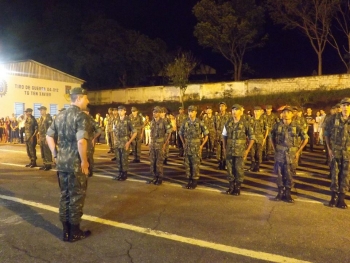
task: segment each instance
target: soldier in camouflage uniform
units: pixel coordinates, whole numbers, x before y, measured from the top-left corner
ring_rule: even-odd
[[[184,111],[183,107],[179,107],[179,113],[176,117],[176,121],[177,135],[177,146],[179,150],[179,157],[183,157],[184,153],[184,149],[183,148],[182,142],[179,136],[179,130],[183,122],[188,116],[185,113],[184,115]]]
[[[102,130],[98,123],[95,120],[90,114],[90,109],[88,108],[87,107],[84,111],[84,113],[88,115],[89,117],[90,124],[88,125],[89,129],[88,131],[89,139],[87,142],[87,150],[89,166],[89,172],[88,176],[91,177],[93,176],[94,161],[93,154],[94,156],[95,146],[95,141],[98,136],[102,133]]]
[[[109,149],[108,153],[114,153],[113,140],[113,125],[114,113],[114,109],[117,111],[118,110],[114,108],[110,108],[108,110],[108,114],[107,125],[105,129],[106,134],[108,143]]]
[[[216,119],[214,115],[212,113],[212,108],[211,106],[207,106],[206,114],[203,118],[204,125],[206,126],[209,132],[208,139],[206,143],[206,155],[202,158],[210,158],[214,155],[214,151],[216,139],[217,138],[216,131]]]
[[[25,138],[27,154],[30,159],[30,163],[25,166],[28,167],[32,168],[37,166],[36,163],[37,156],[36,155],[37,134],[38,130],[38,125],[36,120],[32,114],[33,110],[31,108],[27,108],[25,112],[26,113],[25,128]]]
[[[254,115],[255,116],[250,119],[250,125],[252,126],[254,134],[256,139],[252,147],[250,152],[251,162],[251,166],[249,170],[255,172],[259,172],[260,170],[260,165],[262,161],[262,154],[263,148],[266,143],[266,140],[268,132],[268,128],[266,120],[262,115],[263,111],[261,107],[259,106],[255,106],[254,109]]]
[[[114,145],[115,149],[114,150],[117,164],[118,176],[113,176],[113,180],[123,181],[127,179],[127,174],[129,165],[128,160],[128,150],[131,143],[138,135],[138,131],[134,128],[132,123],[130,119],[126,115],[126,108],[123,106],[118,106],[118,113],[119,117],[114,120],[114,125],[113,129],[114,133],[113,137],[114,139]]]
[[[188,179],[188,183],[186,186],[187,189],[196,189],[199,176],[199,172],[200,158],[203,147],[207,141],[209,132],[205,126],[203,122],[196,118],[197,112],[197,107],[192,105],[188,109],[188,114],[189,118],[184,121],[181,126],[179,131],[179,135],[184,147],[185,164],[186,176]],[[201,143],[202,133],[204,137],[202,144]]]
[[[150,170],[153,178],[146,183],[158,185],[162,184],[163,176],[164,172],[163,171],[163,164],[164,154],[166,146],[169,142],[170,137],[172,128],[166,120],[159,117],[162,111],[161,107],[156,106],[153,111],[153,119],[150,124],[150,136],[151,138],[149,146],[150,164]]]
[[[225,124],[232,116],[227,112],[226,113],[227,106],[225,102],[221,102],[219,105],[220,112],[216,118],[216,124],[215,124],[217,132],[216,131],[217,136],[216,141],[217,142],[216,149],[216,157],[219,163],[218,169],[220,170],[224,170],[226,165],[226,157],[223,150],[222,132]]]
[[[339,208],[346,209],[347,205],[345,202],[345,198],[346,194],[349,189],[349,174],[350,170],[349,166],[350,156],[350,98],[345,98],[341,100],[340,105],[342,111],[328,117],[324,127],[324,134],[329,154],[329,158],[331,161],[330,167],[331,173],[331,199],[328,206],[332,207],[336,206]]]
[[[232,117],[225,124],[222,133],[224,153],[226,154],[227,171],[228,173],[229,189],[225,192],[228,194],[236,195],[236,196],[240,195],[241,184],[243,183],[244,179],[244,171],[243,166],[248,154],[256,139],[252,128],[250,125],[248,120],[243,117],[243,106],[235,103],[232,107]],[[249,142],[247,147],[247,138]]]
[[[52,162],[53,164],[52,155],[50,149],[47,144],[46,139],[46,133],[52,122],[52,118],[49,113],[48,115],[46,112],[47,109],[44,105],[37,109],[40,111],[41,117],[39,118],[38,127],[39,142],[40,144],[41,156],[43,160],[43,167],[39,168],[39,170],[43,170],[47,171],[51,169],[52,169]]]
[[[266,105],[265,112],[263,116],[267,124],[269,130],[270,130],[275,123],[279,122],[279,119],[276,114],[272,113],[272,105]],[[267,136],[265,144],[263,147],[263,161],[268,161],[269,159],[269,155],[272,155],[273,153],[273,148],[272,143],[269,136],[269,132],[268,131],[268,136]]]
[[[135,139],[135,140],[132,141],[132,150],[134,157],[133,163],[138,163],[140,162],[141,148],[142,141],[144,130],[143,120],[141,115],[139,115],[139,113],[136,107],[132,107],[131,111],[133,112],[129,115],[129,118],[133,126],[137,131],[137,135]]]
[[[90,231],[81,231],[80,226],[81,218],[83,214],[83,208],[86,195],[87,185],[87,178],[89,171],[89,165],[87,157],[87,142],[89,139],[88,132],[90,122],[88,116],[80,109],[85,109],[88,103],[87,94],[85,90],[81,88],[74,88],[70,90],[71,104],[69,108],[59,114],[52,123],[47,132],[46,138],[51,151],[55,159],[57,158],[57,166],[61,195],[59,209],[59,217],[63,227],[63,241],[67,241],[74,242],[88,237],[91,233]],[[56,148],[56,143],[58,146],[58,154]]]
[[[274,124],[270,133],[275,152],[275,157],[274,172],[277,176],[278,193],[274,200],[279,201],[283,199],[291,203],[295,201],[291,196],[291,189],[293,185],[293,178],[295,175],[299,157],[308,140],[308,136],[304,128],[294,121],[293,120],[293,108],[287,105],[282,112],[282,121]]]
[[[303,115],[303,109],[296,106],[294,106],[293,108],[292,106],[293,112],[293,121],[295,122],[304,129],[307,134],[308,127],[307,123]],[[302,153],[301,151],[298,161],[298,164],[301,165],[302,161],[301,162]],[[298,137],[298,142],[300,146],[301,141],[300,137]]]
[[[167,109],[164,107],[162,107],[162,110],[160,114],[160,118],[165,120],[168,124],[169,125],[171,126],[171,122],[169,118],[166,116],[167,112]],[[169,140],[165,145],[164,157],[163,164],[167,165],[167,161],[169,156]]]

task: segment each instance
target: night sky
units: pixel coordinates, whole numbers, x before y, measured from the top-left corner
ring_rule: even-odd
[[[232,66],[219,54],[214,53],[209,49],[205,49],[198,45],[197,39],[192,35],[196,20],[191,10],[198,0],[120,0],[116,1],[110,0],[88,1],[78,0],[74,1],[60,0],[70,4],[74,10],[79,10],[82,16],[102,14],[109,18],[115,19],[120,25],[128,29],[136,30],[152,38],[159,38],[166,42],[169,51],[174,51],[180,48],[185,51],[191,51],[199,61],[215,68],[221,73],[231,70]],[[282,26],[276,25],[267,17],[266,32],[270,36],[265,46],[247,53],[245,60],[254,71],[248,78],[267,78],[309,76],[317,67],[317,58],[307,38],[296,30],[283,30]],[[15,19],[24,19],[34,15],[39,17],[48,7],[53,6],[56,0],[40,0],[26,1],[22,0],[10,1],[2,0],[2,6],[7,5],[7,15],[1,17],[0,29],[9,24]],[[345,68],[340,61],[336,52],[329,45],[324,52],[323,74],[338,74],[345,73]],[[23,57],[23,59],[33,59],[41,62],[41,57]],[[7,39],[1,39],[1,43],[5,43]]]

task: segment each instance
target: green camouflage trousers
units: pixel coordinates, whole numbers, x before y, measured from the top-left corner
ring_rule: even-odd
[[[36,153],[36,149],[37,139],[35,135],[32,139],[26,141],[26,146],[27,154],[31,161],[36,161],[37,158]]]
[[[64,222],[68,222],[72,224],[79,224],[81,220],[83,213],[83,208],[86,195],[87,185],[87,180],[86,176],[82,173],[66,172],[58,172],[58,177],[61,194],[60,196],[59,215],[60,221]]]
[[[128,158],[128,152],[124,149],[126,148],[115,148],[115,153],[117,168],[118,172],[127,172],[128,170],[129,165]]]
[[[153,177],[157,177],[162,178],[164,174],[163,164],[164,158],[164,154],[162,150],[163,149],[157,149],[151,148],[149,152],[150,162],[150,171],[153,176]]]
[[[216,148],[216,157],[218,161],[222,161],[226,158],[225,157],[223,153],[223,142],[221,140],[217,140],[216,143],[217,143]]]
[[[293,178],[296,173],[297,163],[297,161],[295,161],[295,157],[296,149],[287,151],[278,149],[278,145],[277,148],[275,154],[275,162],[274,166],[273,171],[277,176],[277,186],[280,187],[292,188],[293,184]]]
[[[229,156],[229,154],[226,158],[227,171],[228,175],[228,181],[237,182],[243,183],[244,179],[244,162],[243,157],[239,156]]]
[[[333,158],[330,165],[331,175],[331,188],[330,186],[331,191],[342,193],[346,193],[349,189],[349,159],[339,158]]]
[[[263,149],[262,144],[258,143],[255,142],[252,147],[250,151],[251,162],[254,163],[252,162],[260,163],[258,164],[262,163],[262,151]]]
[[[48,146],[45,136],[44,138],[40,138],[40,144],[41,156],[43,160],[43,164],[46,166],[48,165],[52,165],[53,161],[52,158],[52,154],[49,147]]]
[[[139,132],[138,131],[136,138],[131,142],[131,146],[134,157],[134,159],[139,160],[140,160],[141,150],[141,136]]]
[[[184,158],[185,158],[185,165],[186,177],[190,179],[194,179],[198,180],[200,176],[199,175],[200,156],[198,155],[188,155],[186,154]]]

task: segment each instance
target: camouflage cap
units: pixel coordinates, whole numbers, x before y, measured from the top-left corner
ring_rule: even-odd
[[[167,113],[168,111],[166,107],[161,107],[162,111],[162,113]]]
[[[160,113],[162,112],[162,108],[158,106],[156,106],[155,108],[154,106],[153,112]]]
[[[293,107],[291,106],[285,106],[282,111],[289,111],[293,112]]]
[[[118,110],[126,110],[126,107],[122,105],[120,105],[119,107],[118,105]]]
[[[138,111],[136,107],[132,107],[131,110],[133,112]]]
[[[193,105],[191,105],[188,107],[188,111],[197,111],[197,107]]]
[[[39,110],[46,110],[48,109],[44,106],[42,106],[37,109]]]
[[[29,108],[28,108],[24,111],[27,112],[33,112],[33,109]]]
[[[341,104],[350,104],[350,98],[346,97],[347,98],[343,98],[340,103]]]
[[[260,110],[263,109],[259,106],[254,106],[254,110]]]
[[[340,108],[340,105],[342,104],[338,103],[335,105],[337,108]]]
[[[291,106],[293,111],[299,111],[299,108],[296,106]]]
[[[179,110],[183,110],[184,109],[181,105],[179,108]]]
[[[60,112],[66,110],[66,108],[62,108],[58,111]]]
[[[242,110],[243,108],[243,106],[239,104],[234,104],[231,109],[233,109]]]
[[[79,94],[83,95],[87,95],[87,91],[84,89],[80,87],[75,87],[70,90],[70,95]]]
[[[212,109],[212,106],[207,106],[206,109]]]
[[[220,102],[219,105],[223,104],[223,105],[227,106],[228,105],[224,102]]]
[[[335,105],[331,107],[331,109],[335,109],[339,108]]]
[[[119,109],[117,108],[112,108],[113,111],[117,111]]]
[[[266,107],[264,108],[268,109],[272,109],[272,105],[266,105]]]

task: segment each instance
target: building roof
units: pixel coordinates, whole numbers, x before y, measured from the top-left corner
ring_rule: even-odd
[[[51,80],[63,82],[68,82],[73,83],[82,84],[86,81],[83,80],[53,68],[35,61],[33,60],[27,60],[23,61],[14,61],[1,63],[7,72],[7,74],[19,76]]]

